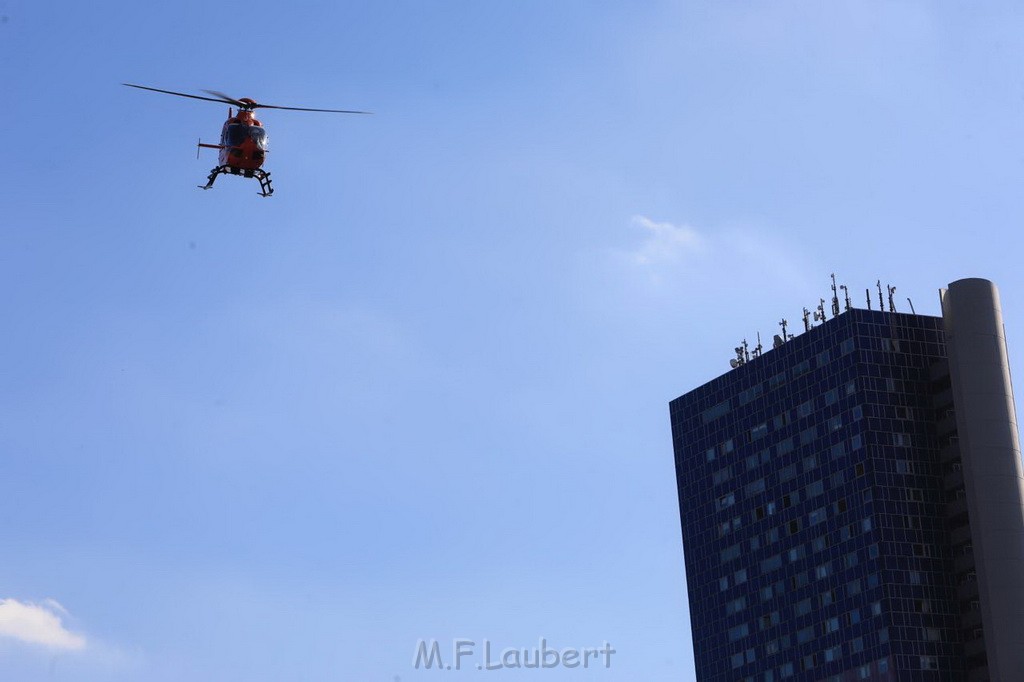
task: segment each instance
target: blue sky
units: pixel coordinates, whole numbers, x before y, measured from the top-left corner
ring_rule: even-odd
[[[7,680],[347,680],[396,682],[439,675],[411,668],[418,639],[491,641],[495,647],[616,647],[610,669],[487,672],[496,679],[694,680],[667,402],[727,369],[734,345],[776,333],[780,317],[798,328],[801,309],[829,296],[829,272],[850,286],[857,306],[876,281],[895,284],[899,309],[938,314],[937,289],[958,277],[985,276],[1001,286],[1011,355],[1024,341],[1024,278],[1019,269],[1024,178],[1024,9],[1014,3],[521,2],[153,3],[0,0],[2,268],[0,359],[0,519],[0,678]],[[122,81],[187,92],[208,88],[281,105],[373,110],[368,118],[266,110],[276,195],[261,200],[252,181],[223,176],[210,193],[197,190],[216,158],[195,159],[192,144],[216,139],[227,107],[124,88]]]

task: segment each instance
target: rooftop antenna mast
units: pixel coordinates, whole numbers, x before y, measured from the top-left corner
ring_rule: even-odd
[[[819,306],[818,306],[814,316],[815,320],[818,321],[824,322],[826,318],[824,307],[825,299],[819,299]]]
[[[879,310],[884,312],[884,305],[883,296],[881,288],[880,280],[876,280],[876,285],[878,289]]]
[[[896,290],[896,287],[887,284],[888,297],[889,307],[889,312],[896,312],[894,301],[894,294]]]
[[[916,315],[916,311],[915,311],[911,300],[908,296],[907,299],[907,300],[912,312],[912,313]]]
[[[757,332],[757,344],[753,352],[753,357],[756,358],[760,357],[762,353],[762,346],[759,332]]]
[[[870,293],[870,289],[866,288],[865,290],[868,310],[872,310]]]
[[[845,304],[845,310],[848,311],[852,308],[848,287],[845,285],[840,285],[840,289],[844,290]]]
[[[750,356],[748,350],[747,341],[744,339],[741,346],[735,348],[736,357],[730,360],[730,366],[734,369],[749,362]]]
[[[832,286],[832,291],[833,295],[832,300],[832,309],[833,317],[837,317],[840,313],[840,306],[839,301],[836,281],[834,272],[831,274]]]
[[[810,312],[805,306],[803,309],[802,319],[805,327],[805,332],[810,331],[811,327],[809,319],[810,319]]]

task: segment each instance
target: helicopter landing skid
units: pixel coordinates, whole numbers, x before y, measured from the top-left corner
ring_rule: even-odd
[[[221,165],[212,169],[208,177],[207,184],[198,187],[205,190],[211,189],[216,179],[219,174],[229,174],[238,175],[249,178],[255,178],[259,181],[261,188],[260,196],[267,197],[272,195],[274,190],[271,185],[270,172],[259,169],[243,169],[226,165]]]

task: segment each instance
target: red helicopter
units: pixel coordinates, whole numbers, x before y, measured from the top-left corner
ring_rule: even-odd
[[[268,150],[266,132],[261,122],[255,118],[253,111],[258,108],[350,114],[367,114],[372,112],[291,107],[261,104],[249,98],[236,99],[217,91],[202,90],[215,97],[205,97],[144,86],[122,83],[130,87],[201,100],[224,103],[236,106],[238,110],[237,116],[229,106],[227,121],[223,125],[220,144],[205,144],[199,141],[198,148],[210,148],[219,149],[219,165],[211,170],[206,185],[198,186],[204,190],[212,187],[217,176],[222,173],[258,179],[261,187],[260,195],[266,197],[273,194],[269,172],[261,168]]]

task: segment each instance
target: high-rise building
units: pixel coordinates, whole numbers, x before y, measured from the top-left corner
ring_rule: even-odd
[[[986,279],[957,280],[941,293],[942,317],[841,307],[835,299],[831,319],[752,358],[740,351],[733,370],[672,401],[670,407],[697,678],[702,682],[850,681],[855,680],[1024,681],[1024,480],[998,293]]]

